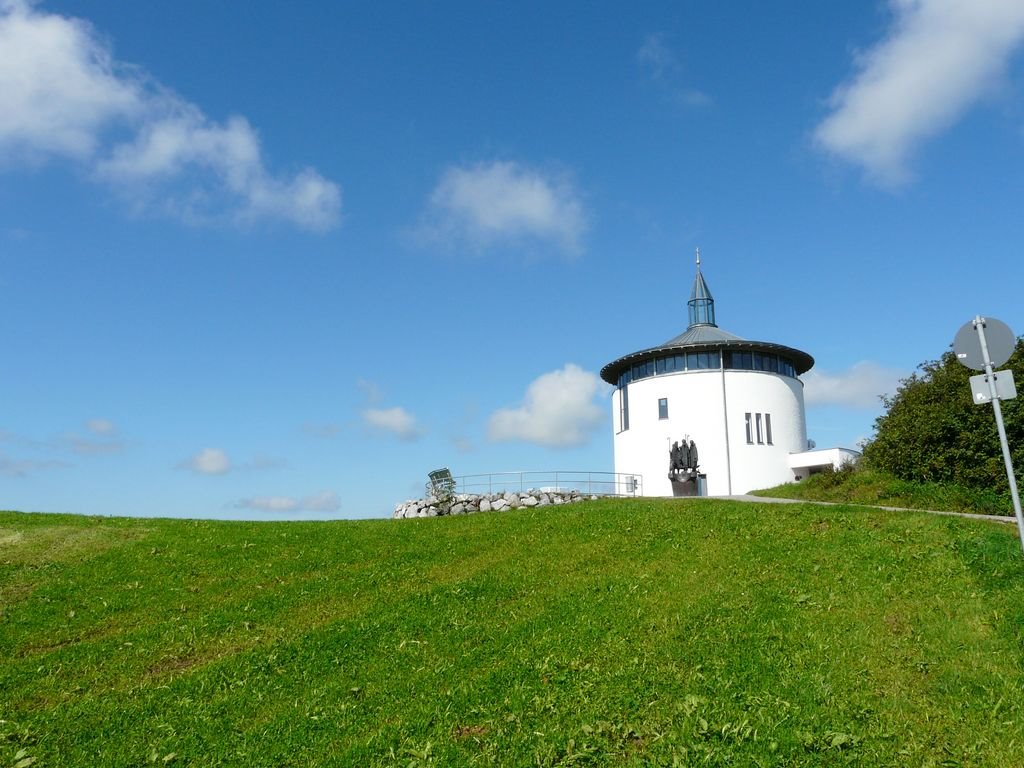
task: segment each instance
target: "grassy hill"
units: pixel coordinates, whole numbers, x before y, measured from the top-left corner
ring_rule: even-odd
[[[463,765],[1012,766],[1024,761],[1024,560],[1012,526],[911,513],[888,513],[850,507],[745,504],[705,500],[605,500],[566,507],[438,519],[320,523],[254,523],[105,519],[0,512],[0,766],[194,765]]]
[[[947,483],[921,482],[902,480],[886,472],[871,468],[859,462],[844,465],[839,471],[827,471],[810,477],[801,482],[791,483],[751,492],[758,496],[841,503],[876,505],[917,509],[950,511],[1013,517],[1014,513],[1009,495],[1000,493],[993,489],[970,489]]]

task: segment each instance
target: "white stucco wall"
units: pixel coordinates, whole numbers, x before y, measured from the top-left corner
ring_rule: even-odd
[[[826,466],[831,466],[837,470],[847,463],[856,460],[860,457],[860,453],[850,449],[836,447],[827,449],[812,450],[792,454],[789,458],[789,465],[793,470],[796,480],[806,479],[813,471]]]
[[[642,474],[644,496],[672,496],[672,485],[668,478],[668,456],[672,442],[685,438],[694,440],[699,451],[701,472],[707,475],[707,491],[709,495],[737,494],[794,480],[788,454],[806,449],[806,428],[802,383],[792,377],[766,372],[729,369],[680,372],[649,377],[628,384],[629,430],[620,431],[620,389],[611,397],[615,472]],[[747,444],[745,413],[771,414],[773,445],[753,443]],[[669,419],[658,418],[658,398],[668,398]]]

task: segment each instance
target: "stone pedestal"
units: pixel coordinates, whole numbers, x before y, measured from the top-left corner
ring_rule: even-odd
[[[686,470],[669,474],[669,479],[671,483],[673,497],[696,497],[701,495],[701,490],[702,486],[706,486],[706,475],[703,475],[694,470]]]

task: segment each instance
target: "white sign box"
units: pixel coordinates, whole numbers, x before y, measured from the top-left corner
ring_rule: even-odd
[[[996,397],[1001,400],[1014,399],[1017,394],[1012,370],[994,371],[993,376],[995,383]],[[991,402],[991,393],[987,374],[981,374],[970,377],[973,399],[976,404]]]

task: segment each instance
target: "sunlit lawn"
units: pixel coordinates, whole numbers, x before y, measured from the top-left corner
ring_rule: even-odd
[[[746,504],[705,500],[608,500],[563,507],[423,520],[320,523],[249,523],[99,519],[0,512],[0,766],[187,765],[705,765],[1008,766],[1024,764],[1024,559],[1012,526],[858,508]]]

